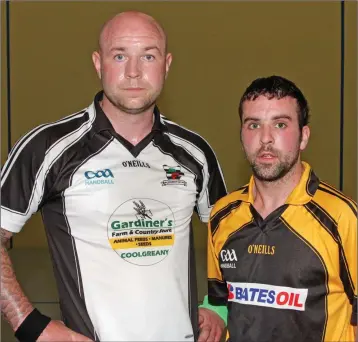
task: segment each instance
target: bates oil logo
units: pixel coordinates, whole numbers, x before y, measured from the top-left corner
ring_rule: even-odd
[[[240,304],[262,306],[280,309],[285,309],[301,311],[305,311],[305,304],[308,293],[308,289],[276,286],[256,283],[238,283],[228,282],[228,288],[229,292],[228,301],[235,302]]]

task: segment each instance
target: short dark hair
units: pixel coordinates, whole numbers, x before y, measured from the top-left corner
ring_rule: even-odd
[[[255,79],[247,88],[244,93],[240,101],[239,108],[239,113],[241,122],[242,124],[243,108],[243,103],[246,101],[252,101],[261,95],[265,96],[269,99],[275,98],[280,99],[288,96],[296,99],[298,107],[298,116],[299,126],[302,131],[302,127],[307,125],[309,121],[309,108],[308,103],[306,99],[300,89],[291,81],[283,77],[274,75],[269,77],[259,78]]]

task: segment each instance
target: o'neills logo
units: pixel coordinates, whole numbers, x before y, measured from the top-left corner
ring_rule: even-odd
[[[152,265],[161,261],[168,255],[174,244],[175,238],[175,221],[173,213],[169,207],[165,204],[156,200],[150,199],[132,199],[121,204],[112,215],[108,223],[108,236],[109,242],[114,251],[125,261],[136,265],[147,266]]]
[[[248,246],[248,253],[251,254],[257,254],[274,255],[275,253],[275,246],[265,245],[258,245],[254,244]]]

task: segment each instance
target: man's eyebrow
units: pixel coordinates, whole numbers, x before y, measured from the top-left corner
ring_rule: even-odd
[[[271,118],[272,121],[282,119],[286,119],[290,121],[292,121],[292,117],[286,114],[278,114],[280,115],[276,115]],[[248,121],[252,121],[256,122],[260,121],[260,118],[256,117],[247,117],[244,119],[244,123],[246,123]]]
[[[253,121],[257,122],[261,120],[260,119],[256,117],[247,117],[244,119],[244,123],[246,123],[248,121]]]
[[[161,55],[161,51],[158,46],[152,45],[154,46],[148,46],[144,48],[144,51],[155,50],[157,50]],[[124,47],[114,47],[109,50],[112,51],[125,52],[127,49]]]
[[[157,50],[161,56],[162,54],[162,52],[158,46],[154,45],[146,47],[143,49],[146,51],[153,50]]]
[[[158,46],[152,45],[154,46],[149,46],[144,48],[145,52],[146,51],[154,49],[160,50]]]
[[[109,50],[111,51],[115,51],[124,52],[126,49],[123,47],[114,47]]]
[[[271,119],[273,120],[284,119],[288,119],[286,120],[292,121],[292,117],[290,115],[284,114],[278,114],[280,115],[276,115]]]

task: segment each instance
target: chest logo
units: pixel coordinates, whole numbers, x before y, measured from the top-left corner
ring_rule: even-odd
[[[109,169],[105,169],[103,170],[98,170],[94,171],[90,170],[84,172],[85,179],[85,183],[86,185],[105,184],[114,184],[114,179],[113,181],[114,176],[111,170]]]
[[[162,186],[173,185],[182,185],[186,186],[187,182],[183,180],[181,180],[181,177],[185,175],[184,174],[181,170],[181,166],[173,166],[163,165],[163,168],[166,174],[166,180],[161,181]]]
[[[175,239],[175,220],[172,210],[165,204],[156,200],[145,198],[134,198],[123,203],[116,209],[110,218],[108,224],[108,237],[110,245],[115,252],[125,261],[129,263],[141,266],[147,266],[155,264],[161,261],[167,257],[173,247]]]
[[[305,305],[308,293],[308,289],[302,288],[296,288],[277,286],[259,283],[244,283],[228,282],[228,301],[246,305],[251,305],[269,307],[277,309],[285,309],[301,311],[305,311]]]
[[[236,253],[234,249],[231,249],[231,251],[229,250],[222,250],[220,253],[220,254],[222,261],[226,262],[230,262],[237,261],[237,258]]]
[[[222,250],[220,253],[221,262],[220,267],[223,268],[236,268],[236,264],[237,258],[236,253],[234,249],[228,250],[230,249],[225,249],[227,250]]]

